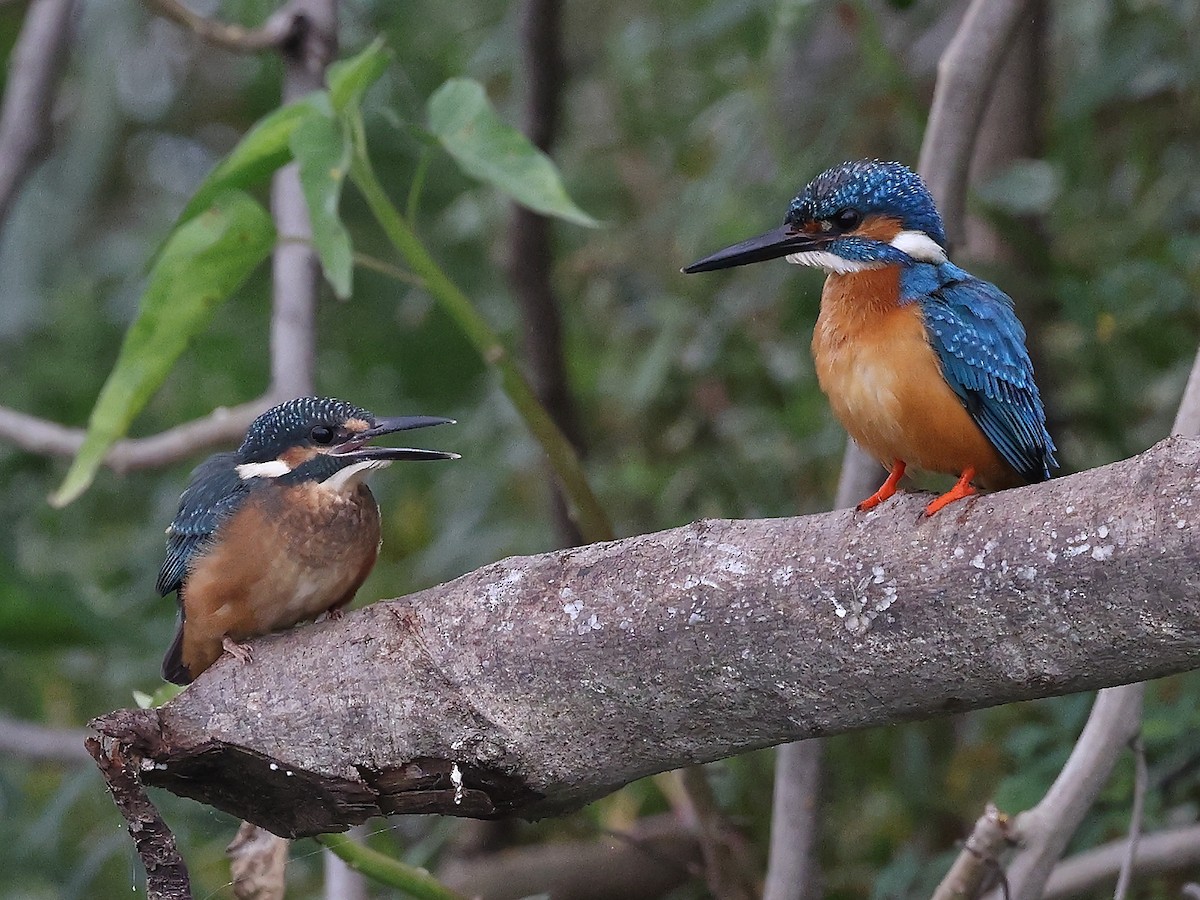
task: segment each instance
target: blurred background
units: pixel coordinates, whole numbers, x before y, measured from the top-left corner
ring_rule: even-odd
[[[939,58],[961,15],[964,3],[772,0],[616,0],[565,4],[563,30],[567,75],[554,155],[572,196],[606,228],[552,225],[568,379],[593,484],[621,535],[660,530],[702,517],[781,517],[830,507],[845,439],[817,386],[808,349],[822,275],[777,263],[706,277],[679,275],[680,265],[780,222],[792,195],[821,168],[868,155],[915,164]],[[954,259],[1010,292],[1025,325],[1065,472],[1135,455],[1166,435],[1200,338],[1200,4],[1192,0],[1063,0],[1045,7],[1022,36],[981,139],[970,204],[973,220]],[[53,147],[25,188],[0,240],[0,404],[67,424],[83,425],[135,311],[147,260],[200,180],[256,119],[278,105],[281,66],[274,54],[240,55],[208,47],[132,0],[85,0],[53,112]],[[456,465],[397,467],[373,481],[385,522],[382,557],[357,602],[405,594],[503,557],[559,547],[540,452],[468,343],[422,292],[360,267],[349,303],[326,294],[319,309],[318,388],[385,414],[424,413],[459,419],[437,442],[464,455]],[[174,629],[175,604],[153,592],[166,527],[193,462],[124,476],[104,471],[87,495],[62,511],[46,505],[67,464],[0,445],[0,714],[11,720],[74,728],[159,686],[158,663]],[[819,849],[827,897],[926,897],[987,800],[1014,812],[1037,801],[1063,762],[1087,713],[1089,697],[1068,697],[830,739]],[[393,196],[403,201],[428,146],[421,132],[426,98],[449,76],[478,77],[507,121],[521,122],[522,80],[516,5],[474,0],[346,0],[341,8],[344,53],[383,35],[397,58],[366,103],[373,159]],[[91,761],[55,762],[0,752],[0,898],[126,897],[143,879],[132,845]],[[432,153],[417,222],[434,253],[514,349],[521,346],[521,322],[505,277],[511,209],[500,193],[467,180],[444,154]],[[143,435],[260,395],[268,383],[269,274],[262,270],[223,308],[134,426]],[[642,781],[566,819],[488,829],[439,818],[370,822],[370,844],[431,867],[489,844],[560,843],[622,830],[671,806],[657,784]],[[1200,675],[1153,684],[1144,733],[1150,768],[1147,827],[1194,823],[1200,813]],[[168,794],[154,794],[191,867],[196,897],[229,896],[225,848],[238,824],[232,818]],[[713,789],[757,866],[765,865],[773,753],[765,751],[713,766]],[[1072,846],[1077,849],[1120,836],[1127,829],[1133,765],[1127,760]],[[297,842],[288,867],[289,897],[323,897],[321,859],[313,842]],[[389,260],[394,257],[351,188],[342,204],[358,250]],[[259,24],[277,5],[266,0],[205,0],[192,8],[236,23]],[[8,58],[27,4],[0,4],[0,48]],[[683,873],[671,897],[706,897],[704,883]],[[1178,896],[1169,877],[1139,896]]]

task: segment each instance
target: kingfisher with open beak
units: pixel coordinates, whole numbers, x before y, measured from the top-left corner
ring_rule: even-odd
[[[1047,480],[1057,462],[1021,326],[1009,295],[949,262],[942,220],[921,177],[900,163],[865,160],[840,164],[818,175],[792,200],[783,226],[715,253],[683,269],[687,273],[711,271],[783,257],[792,263],[820,268],[827,273],[811,347],[819,382],[836,415],[853,439],[891,472],[882,486],[857,506],[863,511],[893,496],[907,466],[958,476],[956,485],[924,507],[930,517],[953,501],[975,494],[975,485],[994,490]]]
[[[376,562],[381,534],[379,507],[362,479],[370,472],[400,460],[455,459],[457,454],[423,449],[368,446],[370,440],[396,432],[454,422],[450,419],[420,416],[380,418],[350,403],[330,398],[307,397],[288,401],[266,411],[252,423],[239,450],[214,455],[197,467],[181,497],[179,510],[167,531],[167,553],[156,583],[162,596],[176,591],[180,612],[176,636],[162,663],[163,678],[178,684],[188,684],[227,651],[243,659],[249,657],[243,641],[328,613],[335,616],[350,602]]]

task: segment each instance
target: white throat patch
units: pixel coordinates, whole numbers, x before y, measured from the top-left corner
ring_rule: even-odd
[[[321,482],[321,487],[340,494],[348,494],[356,489],[368,472],[389,466],[393,460],[379,459],[370,459],[351,464],[341,469]]]
[[[945,250],[927,234],[921,231],[911,230],[906,230],[898,233],[891,241],[891,245],[916,260],[934,264],[941,264],[946,262],[948,258]]]
[[[240,464],[234,468],[240,479],[247,480],[254,478],[276,478],[290,473],[292,470],[288,463],[281,459],[277,459],[264,462]]]
[[[849,274],[883,267],[887,263],[879,262],[870,262],[845,259],[827,251],[807,251],[787,255],[785,259],[789,263],[819,268],[830,274]]]

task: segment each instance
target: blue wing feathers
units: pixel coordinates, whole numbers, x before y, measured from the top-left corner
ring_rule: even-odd
[[[919,265],[906,270],[902,283],[902,302],[919,302],[930,342],[938,357],[944,378],[1000,455],[1028,482],[1046,481],[1057,462],[1054,456],[1055,446],[1045,426],[1045,414],[1025,342],[1025,331],[1014,313],[1012,299],[997,288],[948,263],[939,266]]]
[[[236,473],[237,456],[233,453],[222,453],[211,456],[195,469],[187,487],[181,496],[179,510],[167,530],[167,552],[159,574],[156,587],[160,594],[165,595],[178,590],[186,578],[191,562],[204,548],[222,522],[238,509],[249,492],[247,484]]]

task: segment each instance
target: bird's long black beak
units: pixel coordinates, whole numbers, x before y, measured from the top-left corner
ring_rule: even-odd
[[[739,266],[782,257],[794,253],[820,249],[828,240],[827,236],[797,230],[786,224],[773,230],[718,251],[682,269],[682,273],[699,273]]]
[[[349,440],[332,447],[329,452],[332,456],[352,459],[356,461],[375,460],[431,460],[460,458],[459,454],[442,451],[400,447],[379,447],[365,446],[374,438],[397,432],[445,424],[456,424],[455,420],[441,417],[416,416],[378,418],[370,429],[359,433]]]

